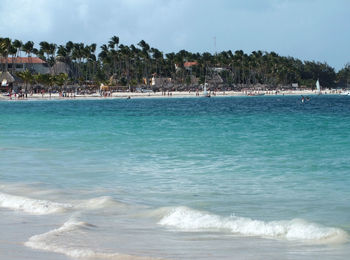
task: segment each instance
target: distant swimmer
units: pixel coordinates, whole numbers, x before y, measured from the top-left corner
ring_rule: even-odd
[[[128,95],[127,99],[131,99],[130,95],[129,97]]]
[[[306,101],[304,100],[309,101],[310,101],[311,98],[309,96],[303,97],[305,96],[302,96],[301,101],[303,103]]]

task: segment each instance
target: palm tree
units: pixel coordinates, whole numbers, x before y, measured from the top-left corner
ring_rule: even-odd
[[[109,53],[113,61],[113,73],[116,73],[117,69],[117,64],[119,59],[118,55],[119,43],[119,37],[115,36],[113,36],[108,43]],[[120,68],[119,69],[120,71]]]
[[[131,57],[132,53],[130,48],[128,46],[124,45],[120,45],[119,56],[120,54],[121,63],[121,67],[120,67],[122,74],[122,80],[124,77],[125,82],[127,86],[130,84],[130,75],[132,70],[131,65]]]
[[[33,41],[29,41],[27,42],[23,45],[22,46],[22,51],[23,51],[27,54],[29,66],[31,67],[28,69],[32,69],[31,54],[32,53],[33,53],[34,46],[34,42]]]
[[[67,57],[68,53],[66,47],[63,45],[59,45],[57,49],[57,56],[59,56],[65,59]]]
[[[350,83],[350,63],[347,63],[342,69],[338,71],[337,76],[337,82],[339,85],[340,83],[342,87],[348,88]]]
[[[96,66],[96,61],[97,61],[95,53],[96,51],[96,47],[97,47],[96,43],[90,44],[92,45],[87,46],[87,74],[86,78],[87,80],[89,75],[91,80],[92,79],[95,72]]]
[[[40,47],[39,53],[45,61],[48,61],[49,57],[48,55],[49,49],[50,46],[48,42],[44,41],[43,41],[39,43]],[[46,57],[45,55],[46,53]]]
[[[53,43],[52,43],[47,47],[49,47],[47,52],[49,57],[48,62],[49,66],[51,67],[53,66],[55,62],[55,58],[57,45]]]
[[[16,50],[16,58],[21,56],[20,53],[21,55],[21,50],[23,45],[22,41],[16,39],[16,41],[15,39],[12,43],[12,45]],[[12,68],[14,72],[15,67],[14,69],[14,64],[12,64]]]
[[[116,49],[116,50],[118,49],[119,41],[119,37],[115,36],[113,36],[109,42],[109,43],[108,47],[112,49]]]
[[[65,73],[61,73],[53,77],[53,79],[54,83],[56,83],[60,88],[61,93],[63,91],[62,87],[66,88],[64,87],[66,86],[68,79],[68,75]]]
[[[78,80],[80,76],[80,72],[81,54],[81,48],[83,44],[81,43],[75,43],[73,44],[72,53],[72,61],[74,65],[74,71],[73,75],[75,80]]]
[[[163,61],[163,53],[157,49],[155,48],[151,48],[152,57],[155,61],[155,73],[159,74],[159,75],[163,74],[160,72],[162,72],[161,67],[162,69]]]
[[[22,41],[15,39],[17,40],[14,40],[12,44],[14,48],[16,48],[17,51],[16,55],[17,57],[20,56],[20,52],[23,45]]]
[[[142,49],[141,56],[143,60],[144,70],[143,75],[146,79],[147,84],[149,81],[149,75],[150,59],[149,52],[150,48],[149,44],[148,44],[143,40],[141,40],[138,44]]]
[[[17,76],[22,79],[25,84],[25,93],[27,97],[28,89],[28,84],[31,84],[33,82],[34,78],[32,72],[27,69],[23,71],[17,73]]]
[[[39,73],[34,75],[34,81],[39,84],[43,85],[45,90],[51,92],[52,86],[54,85],[55,81],[55,77],[54,75],[46,74],[41,74]]]
[[[5,60],[5,72],[9,71],[8,70],[8,57],[12,46],[10,38],[0,38],[0,54]]]
[[[14,59],[16,55],[17,51],[17,50],[12,44],[9,49],[9,55],[13,56],[11,58],[11,64],[12,62],[11,67],[12,73],[13,73],[15,68],[14,63]]]
[[[112,60],[108,46],[105,44],[104,44],[99,48],[101,48],[101,52],[98,55],[102,67],[102,71],[100,71],[101,75],[97,76],[100,78],[102,77],[104,78],[109,76],[111,69]]]
[[[53,43],[49,43],[45,41],[43,41],[39,43],[40,47],[40,49],[38,53],[39,57],[45,60],[49,66],[50,67],[52,67],[54,65],[55,61],[55,57],[57,45]],[[46,57],[45,55],[46,53]]]

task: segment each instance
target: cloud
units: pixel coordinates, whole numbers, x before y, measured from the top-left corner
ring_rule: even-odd
[[[26,0],[10,1],[12,0],[3,0],[0,11],[0,32],[4,35],[9,32],[19,35],[24,34],[28,31],[34,31],[38,30],[42,33],[48,32],[51,28],[52,24],[51,23],[50,14],[46,12],[41,11],[47,9],[49,3],[43,0],[39,0],[34,2]]]
[[[154,47],[166,52],[177,51],[184,49],[195,52],[215,51],[213,37],[216,37],[217,50],[232,50],[241,49],[247,52],[258,50],[276,51],[282,55],[290,55],[303,59],[326,61],[339,68],[350,60],[347,48],[350,44],[349,27],[347,10],[350,10],[350,2],[345,0],[330,1],[322,0],[224,0],[217,1],[209,0],[98,0],[3,0],[0,9],[0,35],[23,40],[32,40],[37,44],[44,40],[61,44],[68,41],[101,44],[105,43],[114,35],[119,36],[122,44],[137,44],[140,40],[144,40]]]

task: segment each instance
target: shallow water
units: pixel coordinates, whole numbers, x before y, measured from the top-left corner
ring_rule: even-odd
[[[125,255],[182,259],[345,259],[350,253],[349,235],[350,231],[350,167],[348,162],[350,151],[350,97],[326,96],[312,96],[310,101],[301,104],[299,96],[161,99],[0,102],[0,214],[1,240],[0,257],[7,259],[54,259],[88,258],[93,259],[121,259]]]

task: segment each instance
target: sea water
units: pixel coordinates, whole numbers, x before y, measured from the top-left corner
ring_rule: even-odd
[[[309,101],[301,102],[300,96],[134,99],[0,102],[0,259],[249,259],[348,259],[350,254],[349,236],[350,232],[350,97],[325,95],[312,97]]]

